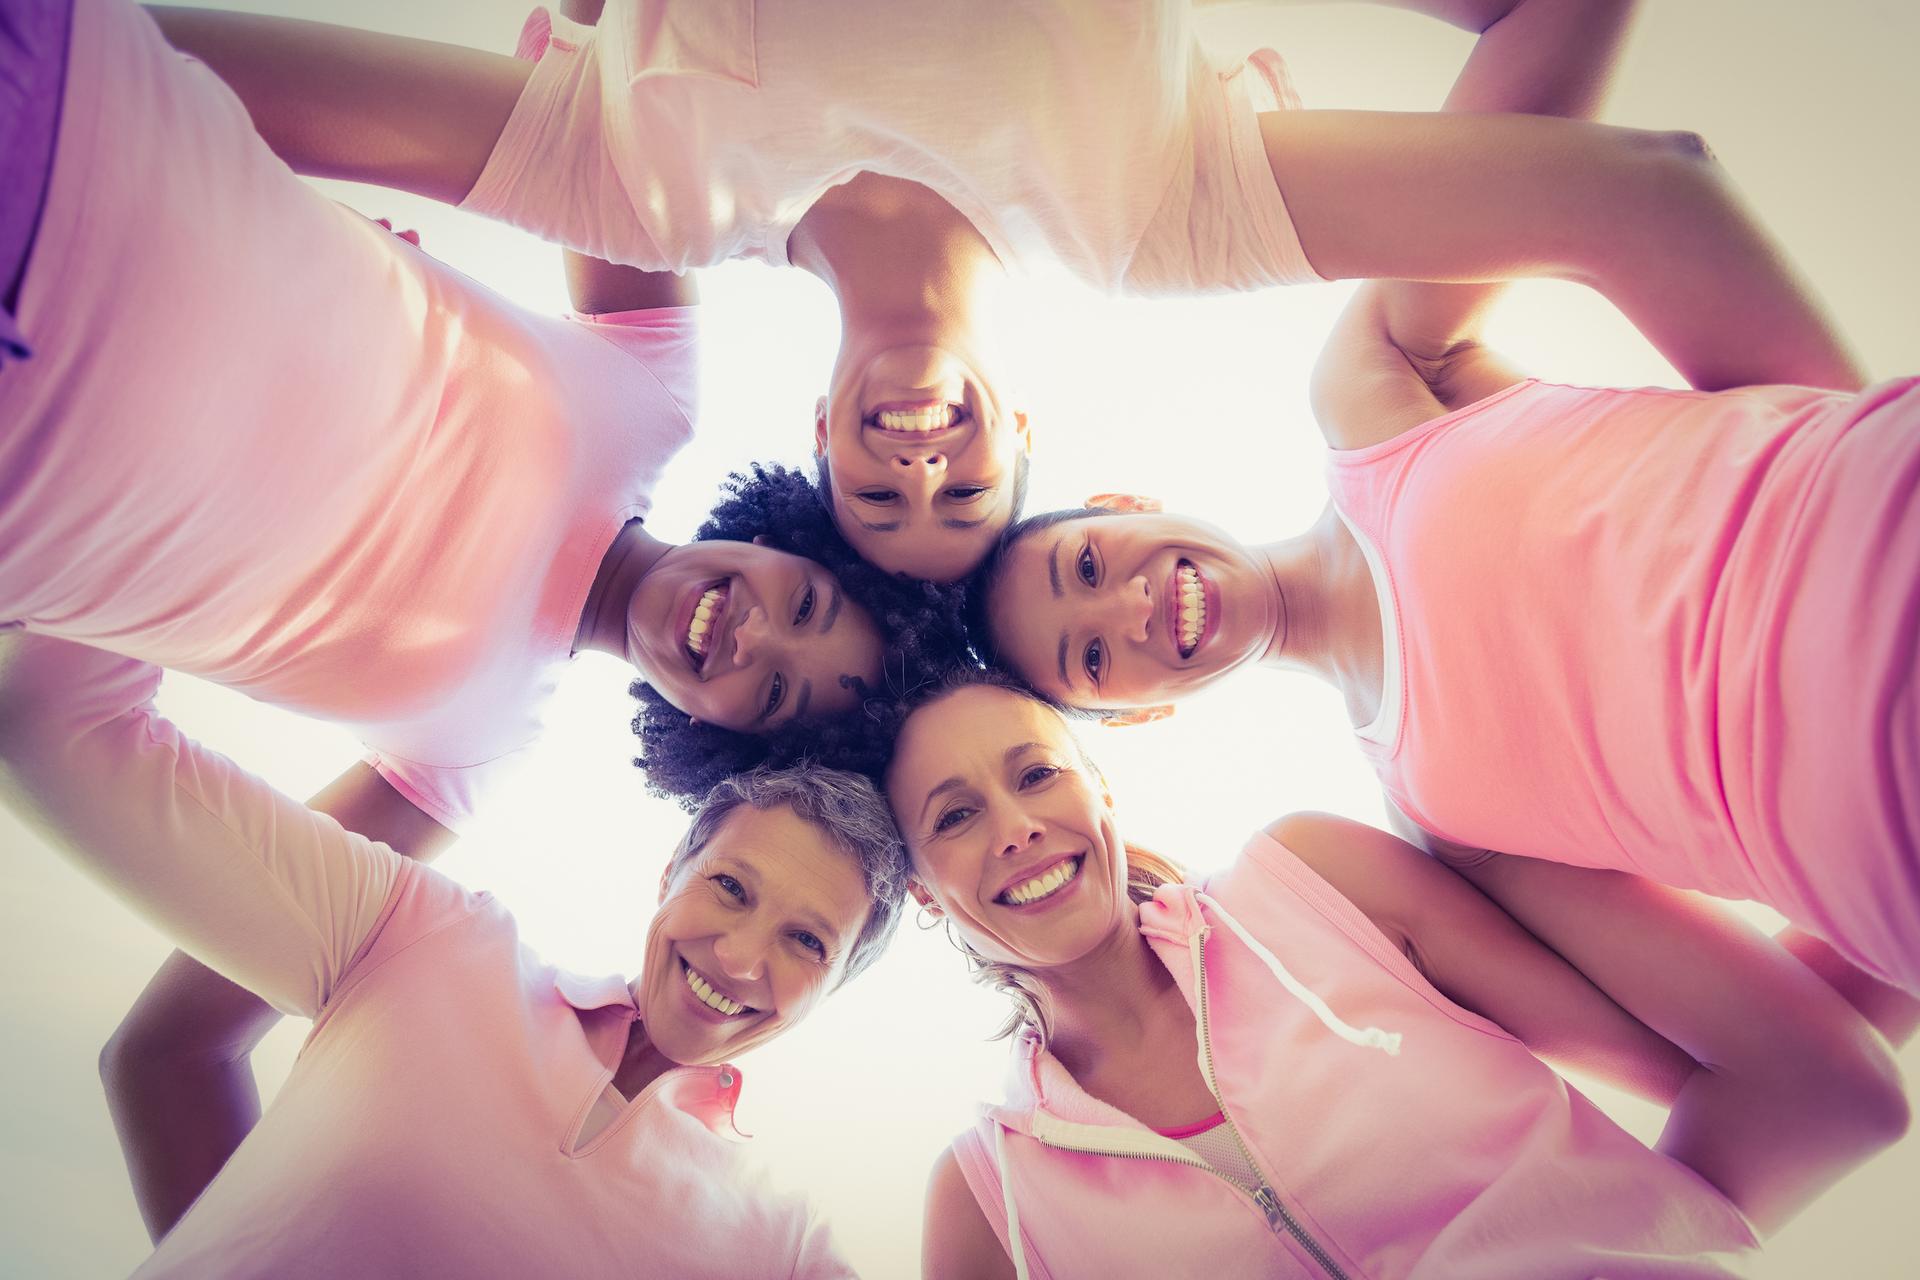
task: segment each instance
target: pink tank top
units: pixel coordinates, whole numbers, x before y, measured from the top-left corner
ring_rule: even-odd
[[[1920,725],[1912,692],[1920,621],[1920,380],[1898,379],[1853,396],[1778,385],[1721,392],[1589,389],[1526,381],[1374,447],[1331,454],[1328,477],[1334,503],[1366,550],[1381,592],[1389,671],[1382,716],[1359,737],[1393,801],[1427,831],[1474,847],[1647,875],[1667,883],[1769,904],[1884,976],[1920,988]]]

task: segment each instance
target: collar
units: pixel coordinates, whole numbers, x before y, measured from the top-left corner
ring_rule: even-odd
[[[553,987],[563,1000],[583,1016],[581,1022],[595,1051],[609,1071],[618,1066],[630,1025],[639,1014],[626,980],[616,974],[593,977],[556,970]],[[724,1138],[743,1139],[748,1136],[737,1128],[734,1114],[743,1085],[743,1073],[730,1062],[713,1065],[674,1067],[647,1088],[654,1099],[697,1118],[712,1132]]]

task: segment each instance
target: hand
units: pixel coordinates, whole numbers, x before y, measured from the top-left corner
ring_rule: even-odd
[[[421,240],[418,231],[411,229],[395,231],[392,222],[388,219],[384,217],[375,220],[378,225],[392,232],[400,239],[416,247],[421,247]]]
[[[1164,503],[1157,498],[1125,493],[1099,493],[1090,496],[1086,501],[1087,506],[1119,513],[1155,513],[1164,511]]]

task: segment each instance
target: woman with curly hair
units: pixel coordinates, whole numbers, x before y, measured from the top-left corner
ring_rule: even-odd
[[[749,733],[687,714],[676,699],[643,677],[631,689],[642,705],[633,726],[642,743],[639,764],[653,793],[689,805],[724,776],[768,762],[783,764],[804,758],[875,776],[884,762],[890,735],[882,723],[881,707],[865,705],[869,692],[884,700],[906,697],[972,658],[966,625],[963,588],[891,574],[862,558],[839,532],[813,482],[797,470],[775,464],[757,464],[726,482],[726,495],[695,534],[687,550],[724,540],[765,544],[820,565],[878,627],[883,647],[878,679],[847,678],[859,704],[834,716],[781,719],[762,732]]]

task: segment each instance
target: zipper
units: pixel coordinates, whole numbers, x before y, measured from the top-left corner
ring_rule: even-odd
[[[1197,994],[1197,1017],[1206,1085],[1219,1105],[1227,1127],[1247,1164],[1261,1181],[1251,1195],[1265,1216],[1271,1232],[1289,1235],[1334,1280],[1348,1280],[1346,1274],[1325,1249],[1290,1212],[1267,1182],[1265,1174],[1253,1157],[1225,1104],[1218,1088],[1211,1040],[1206,977],[1204,967],[1205,947],[1213,926],[1202,924],[1194,946],[1194,977]]]

